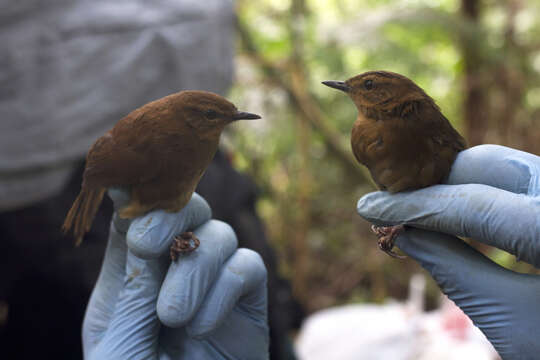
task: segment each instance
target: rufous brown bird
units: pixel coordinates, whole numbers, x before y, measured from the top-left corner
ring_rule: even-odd
[[[465,140],[452,126],[431,97],[426,94],[419,86],[405,76],[396,73],[384,71],[368,71],[344,81],[324,81],[323,84],[342,91],[348,94],[358,109],[358,116],[352,128],[351,139],[352,150],[357,160],[368,168],[374,181],[381,190],[386,190],[393,193],[421,188],[443,182],[448,175],[458,153],[466,147]],[[392,251],[394,240],[398,233],[404,229],[402,225],[390,227],[371,227],[379,239],[379,247],[390,255],[397,257]]]
[[[62,228],[64,233],[72,233],[76,240],[76,244],[80,244],[84,235],[89,230],[107,187],[122,187],[130,191],[130,202],[118,211],[120,218],[135,218],[155,209],[162,209],[169,212],[179,212],[189,201],[201,177],[217,151],[220,136],[225,126],[237,120],[246,119],[260,119],[259,115],[239,111],[231,102],[216,94],[203,91],[182,91],[151,102],[133,111],[123,118],[109,131],[94,143],[87,155],[81,190],[68,213]],[[171,251],[173,261],[178,253],[191,251],[198,246],[198,241],[192,233],[184,233],[175,237]]]

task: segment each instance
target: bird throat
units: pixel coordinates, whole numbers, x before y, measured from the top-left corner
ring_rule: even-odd
[[[358,109],[364,116],[366,118],[376,120],[383,120],[391,116],[389,112],[371,107],[363,106],[359,106]]]

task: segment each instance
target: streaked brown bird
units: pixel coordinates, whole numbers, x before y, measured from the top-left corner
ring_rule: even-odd
[[[448,175],[458,153],[466,147],[465,140],[452,126],[431,97],[426,94],[419,86],[405,76],[396,73],[384,71],[368,71],[344,81],[324,81],[323,84],[347,93],[358,108],[358,116],[352,128],[351,139],[352,150],[357,160],[368,168],[373,179],[379,188],[393,193],[421,188],[443,182]],[[402,225],[390,227],[371,227],[379,239],[379,247],[390,255],[397,256],[392,250],[395,237],[404,229]]]
[[[216,94],[203,91],[182,91],[151,102],[133,111],[123,118],[109,131],[95,142],[88,152],[81,190],[68,213],[62,228],[64,233],[72,233],[76,240],[76,244],[80,244],[85,233],[89,230],[107,187],[123,187],[130,191],[130,202],[119,210],[119,217],[124,218],[135,218],[155,209],[161,209],[171,212],[180,211],[189,201],[201,177],[217,151],[220,136],[225,126],[237,120],[246,119],[260,119],[259,115],[239,111],[231,102]],[[171,252],[174,261],[178,253],[192,251],[199,243],[192,233],[185,233],[175,237]],[[193,239],[194,247],[187,246]]]

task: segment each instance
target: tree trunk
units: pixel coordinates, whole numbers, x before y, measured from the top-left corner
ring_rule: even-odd
[[[487,98],[487,89],[485,89],[484,72],[481,56],[475,44],[471,39],[465,37],[461,40],[464,63],[464,73],[465,77],[464,82],[464,126],[466,137],[470,146],[477,145],[483,143],[485,135],[488,129],[489,110]],[[480,0],[461,0],[461,14],[468,20],[474,23],[478,23],[481,9]]]

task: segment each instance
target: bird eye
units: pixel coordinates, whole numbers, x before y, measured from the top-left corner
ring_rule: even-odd
[[[364,88],[367,90],[371,90],[373,87],[373,81],[371,80],[366,80],[364,83]]]
[[[210,120],[215,119],[217,116],[217,112],[213,110],[209,110],[205,111],[205,117]]]

